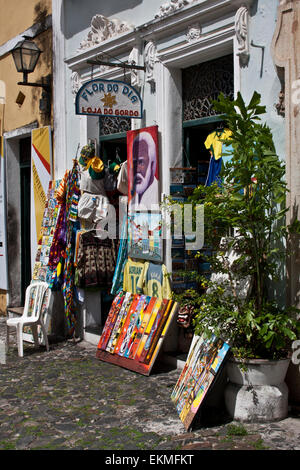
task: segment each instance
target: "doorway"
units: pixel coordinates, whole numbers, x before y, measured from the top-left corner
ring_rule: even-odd
[[[25,299],[25,292],[27,287],[31,281],[31,253],[30,232],[31,228],[30,223],[30,209],[31,175],[31,137],[21,138],[19,142],[20,168],[20,196],[21,234],[21,301],[23,306]]]

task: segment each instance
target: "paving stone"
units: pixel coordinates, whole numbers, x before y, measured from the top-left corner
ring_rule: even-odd
[[[150,376],[146,377],[125,369],[102,362],[96,358],[96,347],[85,342],[59,341],[51,343],[49,353],[43,348],[35,349],[34,345],[26,344],[23,358],[18,357],[16,344],[11,347],[7,355],[7,363],[0,367],[0,449],[50,449],[137,450],[141,449],[152,450],[256,450],[264,448],[278,450],[299,450],[300,432],[299,412],[293,411],[287,419],[276,423],[250,424],[242,424],[248,434],[244,436],[230,436],[228,423],[241,426],[241,423],[231,422],[223,411],[216,415],[211,425],[205,425],[203,421],[196,424],[190,432],[186,431],[178,416],[170,396],[180,374],[180,370],[170,370],[158,365]],[[0,317],[0,340],[5,338],[5,319]]]
[[[20,438],[16,443],[16,449],[19,450],[24,450],[34,441],[35,437],[31,436],[27,436]]]
[[[196,442],[198,441],[184,445],[182,448],[182,450],[212,450],[212,444],[208,442]]]

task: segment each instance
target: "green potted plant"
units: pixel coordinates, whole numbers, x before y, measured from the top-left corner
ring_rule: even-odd
[[[265,107],[261,106],[259,94],[255,92],[247,107],[240,93],[234,101],[220,95],[214,106],[232,133],[229,140],[224,141],[231,153],[231,160],[223,166],[221,185],[216,183],[208,187],[198,186],[190,198],[189,203],[204,203],[205,242],[212,249],[212,255],[209,259],[212,273],[210,280],[193,273],[205,291],[190,291],[183,294],[194,306],[196,314],[193,325],[196,335],[218,335],[230,344],[233,356],[228,365],[229,383],[225,395],[228,410],[235,419],[248,420],[269,420],[283,418],[287,412],[287,389],[284,380],[288,365],[289,343],[296,339],[299,332],[296,309],[287,308],[272,289],[284,290],[280,282],[283,276],[287,242],[291,233],[299,230],[298,221],[287,227],[285,220],[286,210],[285,206],[287,187],[284,179],[285,167],[276,154],[270,128],[261,122],[260,116],[265,113]]]

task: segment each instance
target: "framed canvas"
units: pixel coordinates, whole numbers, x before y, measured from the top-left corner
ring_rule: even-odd
[[[138,212],[128,215],[128,256],[134,258],[151,261],[162,262],[163,260],[163,250],[162,227],[162,214],[158,212],[157,213],[149,212]]]
[[[127,132],[127,150],[128,172],[128,208],[131,213],[138,210],[144,211],[151,210],[155,210],[159,209],[160,198],[159,195],[159,169],[158,146],[158,126],[152,126]]]
[[[211,387],[230,348],[230,346],[221,339],[213,335],[210,339],[200,336],[194,335],[185,365],[175,386],[171,395],[171,399],[175,405],[180,418],[187,431],[190,428],[199,410],[208,391]]]

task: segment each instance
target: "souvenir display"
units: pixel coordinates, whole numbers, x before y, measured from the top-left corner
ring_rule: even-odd
[[[180,418],[186,430],[190,428],[199,410],[208,391],[214,382],[219,371],[230,348],[228,344],[213,335],[211,339],[205,339],[201,336],[194,335],[185,365],[176,384],[171,395],[171,399],[175,405]]]
[[[39,240],[32,277],[32,284],[36,281],[45,281],[48,283],[50,290],[53,286],[53,277],[56,267],[54,267],[49,263],[51,246],[52,247],[54,235],[60,214],[60,206],[56,197],[56,192],[61,183],[61,179],[56,181],[50,181],[46,200]],[[51,313],[49,308],[50,296],[50,291],[48,290],[45,295],[42,307],[43,311],[42,315],[44,324],[47,332],[50,333],[51,329]],[[32,343],[34,342],[31,327],[25,325],[23,329],[23,337],[25,341]],[[38,336],[40,344],[45,344],[45,340],[39,326],[38,328]],[[35,291],[33,291],[30,301],[30,305],[33,305]]]
[[[172,300],[165,299],[161,300],[149,296],[120,292],[115,298],[113,302],[100,339],[97,350],[97,357],[105,362],[109,362],[145,375],[149,375],[151,371],[166,334],[179,306]]]

